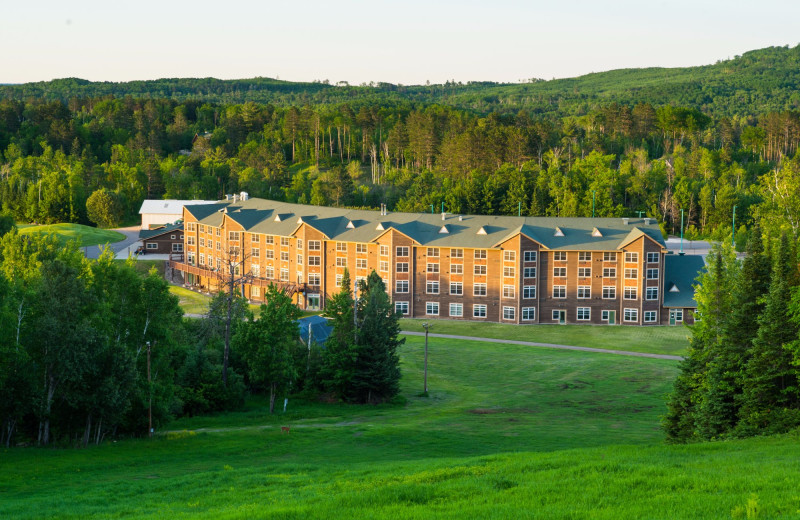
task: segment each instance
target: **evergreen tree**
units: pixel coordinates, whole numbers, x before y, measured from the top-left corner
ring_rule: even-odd
[[[323,387],[327,390],[342,398],[348,395],[350,384],[354,376],[355,364],[357,353],[355,338],[354,307],[355,303],[351,289],[351,282],[349,271],[345,268],[339,292],[332,296],[326,304],[326,314],[329,318],[333,329],[325,344],[320,377]]]

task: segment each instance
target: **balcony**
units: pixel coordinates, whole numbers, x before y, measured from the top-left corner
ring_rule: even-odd
[[[250,285],[265,288],[272,284],[285,291],[287,295],[292,296],[297,293],[301,293],[305,294],[307,288],[306,284],[298,283],[283,282],[275,279],[269,279],[250,277],[244,282]],[[223,283],[224,274],[215,269],[209,269],[174,260],[170,260],[168,263],[169,268],[193,275],[219,280],[219,284]]]

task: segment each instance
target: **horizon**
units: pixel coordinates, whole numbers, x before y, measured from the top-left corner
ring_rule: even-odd
[[[442,84],[446,82],[491,81],[499,83],[518,83],[534,79],[566,79],[603,71],[656,67],[667,68],[709,65],[755,49],[799,43],[793,22],[800,14],[800,5],[782,0],[765,0],[755,12],[750,3],[678,0],[670,4],[640,5],[631,0],[597,3],[580,0],[574,5],[560,6],[504,0],[486,6],[479,2],[444,0],[435,4],[412,0],[400,8],[349,0],[333,6],[319,0],[309,0],[302,5],[234,0],[222,6],[209,2],[194,2],[189,9],[148,0],[133,6],[111,6],[97,0],[84,0],[70,5],[44,0],[41,5],[8,5],[0,27],[0,45],[13,51],[0,55],[3,84],[20,84],[72,77],[94,81],[121,82],[176,78],[201,78],[236,79],[266,77],[295,82],[347,82],[352,85],[374,82],[408,85]]]

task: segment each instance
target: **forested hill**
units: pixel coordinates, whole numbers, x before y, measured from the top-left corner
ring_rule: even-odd
[[[34,98],[66,101],[73,97],[126,96],[229,103],[258,102],[281,106],[335,104],[396,106],[440,104],[481,113],[514,113],[524,109],[533,115],[560,117],[584,114],[598,106],[614,102],[627,105],[649,103],[656,106],[668,104],[693,107],[715,117],[749,116],[759,113],[797,109],[800,104],[800,45],[796,47],[772,47],[748,52],[743,55],[711,65],[679,68],[624,69],[590,74],[574,78],[513,84],[486,82],[452,83],[418,86],[406,86],[383,83],[362,86],[332,85],[327,82],[301,83],[265,78],[230,80],[207,78],[166,79],[120,83],[94,82],[72,78],[18,85],[0,86],[0,99],[19,99]]]

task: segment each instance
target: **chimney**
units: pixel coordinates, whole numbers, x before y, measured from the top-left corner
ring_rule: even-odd
[[[225,199],[226,201],[230,201],[230,196],[229,194],[225,194]]]
[[[461,215],[459,215],[458,218],[459,221],[463,221],[463,216]]]
[[[622,220],[624,225],[628,225],[629,223],[629,218],[627,217],[623,217]]]
[[[441,213],[442,221],[445,221],[446,219],[446,213],[444,212]]]
[[[235,194],[233,194],[232,199],[233,197],[233,202],[236,203],[237,201],[237,195]]]
[[[647,217],[645,217],[644,220],[645,225],[650,225],[651,223],[651,218]]]
[[[249,199],[249,195],[247,192],[243,191],[240,194],[240,199],[241,201],[245,201]]]

